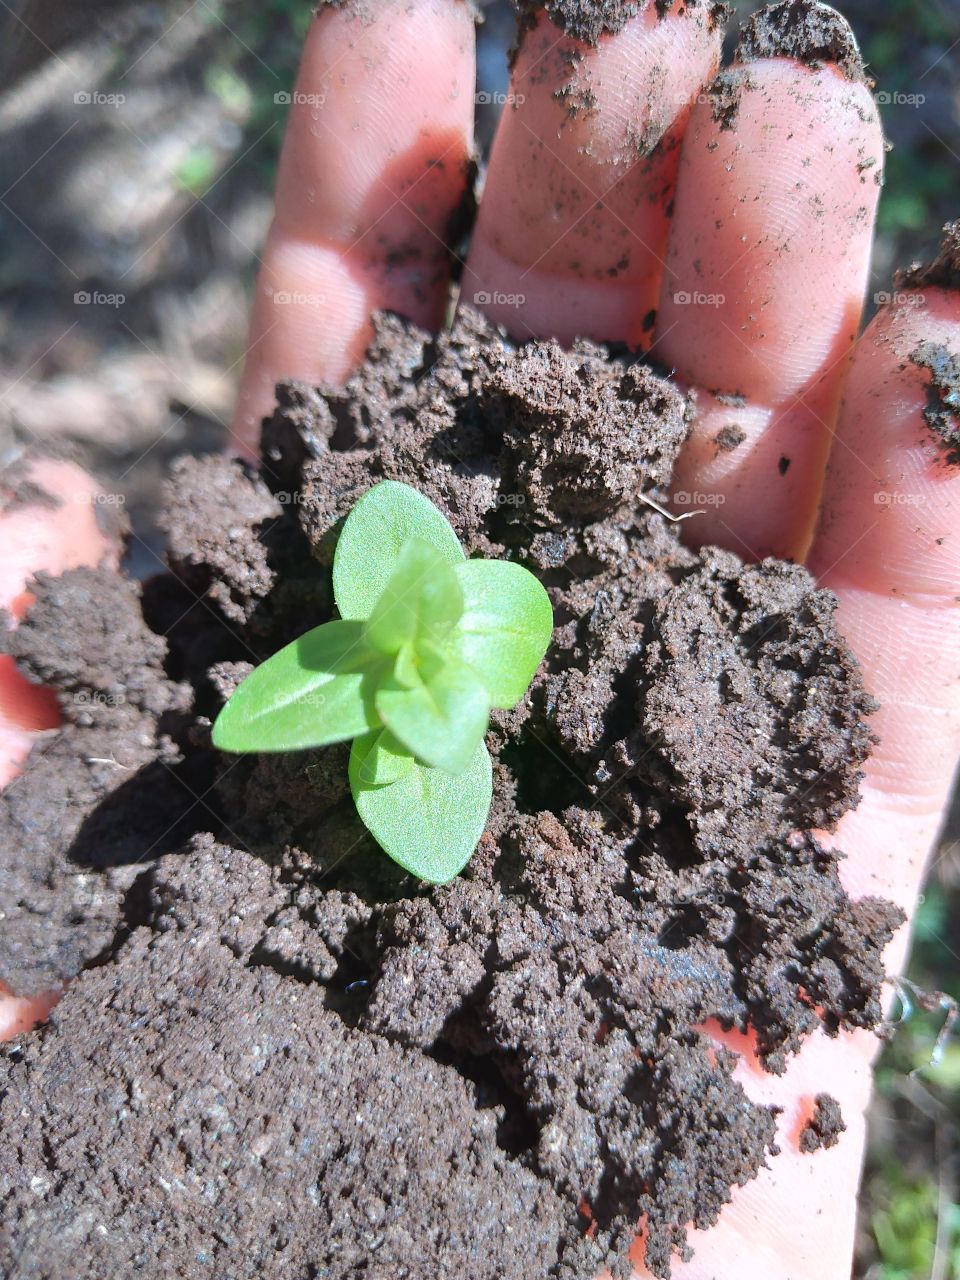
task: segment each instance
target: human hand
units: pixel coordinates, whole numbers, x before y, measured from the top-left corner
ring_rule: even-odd
[[[923,418],[929,374],[908,359],[924,339],[957,348],[960,305],[956,291],[925,287],[922,305],[887,309],[868,331],[848,369],[867,273],[883,141],[868,88],[828,65],[817,71],[786,57],[756,59],[742,88],[736,130],[724,130],[699,94],[714,72],[721,38],[690,5],[657,21],[651,6],[575,64],[579,113],[554,94],[574,77],[565,40],[542,18],[524,42],[513,74],[517,108],[505,112],[461,289],[521,338],[548,334],[642,341],[696,391],[698,414],[676,485],[706,509],[689,531],[752,558],[771,552],[800,557],[809,545],[842,388],[847,392],[809,564],[841,600],[840,620],[883,707],[873,723],[882,741],[870,765],[862,803],[830,840],[848,854],[843,876],[851,893],[885,893],[909,909],[949,786],[960,720],[957,552],[949,537],[960,485]],[[263,260],[237,433],[249,445],[279,377],[340,379],[363,354],[371,309],[392,306],[429,328],[441,325],[447,298],[445,230],[462,197],[473,117],[473,22],[459,0],[388,1],[368,24],[342,10],[325,10],[309,34],[278,183],[277,216]],[[676,1276],[848,1274],[873,1037],[813,1039],[781,1078],[763,1075],[746,1053],[740,1076],[751,1097],[781,1106],[781,1157],[744,1189]],[[849,1128],[836,1148],[812,1158],[798,1155],[796,1136],[818,1090],[836,1094]],[[888,962],[897,971],[906,943],[902,932]],[[657,136],[668,144],[651,157],[639,154]],[[722,297],[722,303],[680,301],[682,294]]]
[[[924,419],[931,377],[909,357],[924,340],[958,350],[960,292],[938,286],[880,312],[851,356],[867,281],[884,148],[878,114],[845,23],[828,9],[801,5],[812,25],[795,33],[819,68],[785,55],[753,58],[729,83],[736,127],[724,128],[703,88],[716,71],[721,38],[696,4],[656,17],[652,5],[594,47],[577,46],[542,14],[521,43],[459,292],[522,338],[586,336],[642,344],[695,392],[697,419],[675,477],[675,510],[705,512],[686,526],[699,543],[717,542],[752,560],[770,553],[803,559],[841,601],[838,618],[882,707],[873,723],[881,741],[867,768],[861,804],[827,840],[847,854],[841,874],[852,895],[885,894],[910,912],[949,790],[960,736],[960,550],[955,535],[960,479]],[[343,10],[323,12],[309,34],[278,179],[276,213],[257,286],[251,349],[234,429],[249,444],[280,377],[339,380],[363,356],[371,310],[393,307],[430,329],[441,325],[448,295],[444,230],[459,204],[472,143],[474,79],[472,18],[457,0],[384,3],[368,27]],[[674,1266],[679,1278],[849,1276],[875,1037],[865,1034],[813,1038],[780,1078],[762,1072],[746,1046],[739,1077],[753,1099],[781,1106],[780,1155],[694,1244],[694,1261]],[[800,1154],[796,1137],[823,1088],[837,1096],[848,1127],[837,1146],[812,1157]],[[905,928],[889,950],[889,971],[900,971],[908,944]],[[281,294],[305,296],[305,305],[274,305]]]

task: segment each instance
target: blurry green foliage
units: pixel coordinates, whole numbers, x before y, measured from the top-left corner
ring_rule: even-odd
[[[880,1256],[878,1267],[871,1273],[877,1280],[926,1280],[931,1275],[935,1257],[939,1198],[937,1185],[929,1178],[911,1179],[892,1159],[884,1163],[878,1172],[884,1183],[886,1202],[875,1209],[870,1218],[870,1225]],[[960,1274],[960,1252],[957,1229],[960,1224],[960,1206],[950,1205],[943,1225],[945,1233],[953,1240],[946,1275],[951,1278]]]

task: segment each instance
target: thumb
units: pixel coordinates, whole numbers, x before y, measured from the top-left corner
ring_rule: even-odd
[[[0,561],[0,607],[16,622],[30,606],[29,580],[39,571],[60,574],[72,568],[118,559],[119,547],[118,529],[97,517],[104,509],[99,488],[89,475],[74,463],[47,459],[32,462],[5,478],[0,495],[4,507],[0,517],[0,543],[5,551]],[[15,779],[38,734],[57,727],[61,719],[51,692],[26,680],[8,656],[0,655],[0,789],[15,783]],[[59,993],[47,993],[29,1000],[12,997],[0,984],[0,1041],[31,1028],[47,1016]]]

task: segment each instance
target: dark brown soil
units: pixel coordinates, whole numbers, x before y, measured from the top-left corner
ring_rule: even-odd
[[[749,66],[755,60],[780,57],[794,59],[816,70],[833,63],[851,81],[867,80],[865,67],[852,29],[841,15],[817,0],[782,0],[758,10],[740,28],[734,65],[722,69],[707,88],[713,117],[724,130],[736,130],[743,91],[757,88]],[[872,160],[864,164],[864,172],[876,162]]]
[[[894,290],[923,289],[927,287],[940,287],[953,290],[960,289],[960,220],[945,224],[938,254],[929,263],[915,262],[909,267],[897,272],[894,277]]]
[[[618,33],[628,20],[646,7],[652,0],[512,0],[517,10],[521,31],[534,25],[539,12],[545,9],[550,20],[568,35],[589,45],[595,46],[602,35]],[[659,18],[678,9],[702,11],[704,19],[710,23],[711,28],[728,20],[730,9],[726,3],[718,3],[714,0],[653,0]]]
[[[960,353],[952,351],[943,344],[932,341],[924,341],[910,354],[910,361],[930,373],[924,418],[942,451],[946,462],[952,466],[960,466]]]
[[[723,453],[734,452],[746,438],[746,433],[738,424],[732,423],[721,428],[715,438],[718,452]]]
[[[735,1059],[697,1030],[706,1019],[755,1032],[767,1067],[776,1071],[810,1031],[879,1024],[880,951],[902,916],[881,900],[850,901],[839,883],[836,858],[810,836],[856,803],[871,702],[833,621],[834,602],[799,567],[771,561],[747,567],[726,551],[691,552],[640,496],[660,497],[686,429],[682,396],[643,367],[610,361],[600,348],[536,343],[514,353],[472,315],[435,341],[393,318],[380,319],[369,360],[342,391],[289,384],[265,430],[263,478],[221,458],[181,465],[167,517],[174,573],[137,592],[104,572],[80,571],[37,583],[38,606],[7,643],[27,672],[59,689],[67,726],[34,753],[3,814],[10,909],[0,951],[0,977],[21,992],[78,974],[47,1027],[6,1048],[0,1107],[0,1270],[57,1278],[178,1274],[385,1280],[466,1273],[473,1280],[587,1280],[608,1264],[621,1277],[640,1215],[648,1217],[647,1264],[664,1277],[690,1223],[704,1227],[774,1151],[775,1114],[750,1102],[731,1075]],[[470,553],[518,558],[541,576],[555,604],[555,644],[524,703],[491,727],[496,793],[487,831],[465,875],[441,889],[414,883],[378,851],[353,813],[343,748],[283,757],[222,758],[209,747],[209,720],[249,665],[332,614],[329,568],[340,519],[382,477],[412,482],[445,511]]]
[[[846,1125],[843,1121],[839,1104],[835,1098],[828,1094],[823,1093],[816,1095],[813,1114],[804,1126],[799,1139],[800,1151],[809,1154],[822,1148],[829,1148],[836,1145],[842,1133],[846,1131]]]
[[[742,26],[737,45],[737,60],[747,62],[763,58],[784,57],[791,58],[818,69],[827,64],[834,64],[852,81],[866,81],[866,70],[852,29],[844,17],[831,7],[816,0],[781,0],[757,10]]]
[[[712,117],[723,130],[736,130],[743,90],[755,89],[756,85],[747,68],[739,65],[722,69],[706,89],[710,104]]]

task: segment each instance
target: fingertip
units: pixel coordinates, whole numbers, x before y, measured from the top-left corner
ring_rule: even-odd
[[[865,84],[849,82],[833,65],[814,69],[784,58],[769,58],[723,72],[706,99],[696,105],[682,149],[674,217],[658,311],[657,357],[677,365],[688,381],[723,392],[738,390],[757,403],[774,404],[808,389],[829,362],[835,362],[853,340],[862,309],[883,158],[883,142],[875,104]]]
[[[110,517],[123,507],[123,495],[106,494],[80,466],[69,461],[41,459],[28,464],[26,478],[45,496],[38,502],[25,501],[22,505],[9,506],[0,516],[5,555],[0,559],[0,608],[16,613],[23,603],[23,594],[30,579],[40,570],[57,575],[82,564],[96,564],[106,557],[116,559],[118,553],[119,525]]]
[[[723,29],[705,5],[689,5],[667,10],[645,4],[616,31],[587,46],[566,33],[541,10],[521,40],[505,109],[501,114],[461,293],[520,339],[549,334],[568,344],[576,336],[626,341],[640,347],[649,329],[644,320],[655,305],[662,270],[680,141],[692,101],[718,65]]]
[[[859,55],[841,47],[848,28],[831,10],[804,0],[791,0],[764,10],[740,50],[741,61],[721,74],[696,104],[683,144],[677,183],[676,203],[658,309],[654,355],[700,391],[703,417],[695,416],[689,442],[678,468],[684,490],[706,494],[715,505],[704,518],[689,522],[684,534],[698,544],[714,533],[719,542],[753,559],[768,553],[800,560],[810,546],[827,456],[849,357],[861,318],[883,162],[883,140],[876,105],[864,80],[843,61]],[[709,451],[719,417],[715,401],[734,394],[743,402],[745,442],[733,458],[717,460]],[[827,28],[801,30],[790,24],[822,21]]]
[[[249,346],[232,431],[234,445],[247,456],[256,449],[261,420],[274,404],[276,382],[291,378],[339,383],[361,358],[372,333],[369,316],[377,309],[396,310],[427,328],[438,328],[447,304],[452,257],[451,244],[471,182],[474,99],[474,15],[464,0],[384,0],[370,16],[352,6],[325,5],[310,27],[294,91],[287,95],[291,110],[277,175],[274,221],[265,246],[255,293]]]
[[[18,997],[11,995],[8,988],[0,982],[0,1042],[11,1039],[19,1035],[32,1030],[47,1019],[50,1012],[62,996],[62,991],[50,991],[34,997]]]
[[[38,491],[38,496],[9,507],[0,517],[4,554],[0,561],[0,606],[16,624],[33,600],[26,587],[38,571],[58,575],[78,566],[118,561],[119,526],[115,520],[102,518],[105,512],[117,511],[119,495],[105,495],[87,473],[73,462],[41,458],[26,466],[24,480]],[[53,691],[29,682],[18,670],[10,656],[0,655],[0,790],[15,777],[28,754],[37,733],[59,726],[60,716]]]

